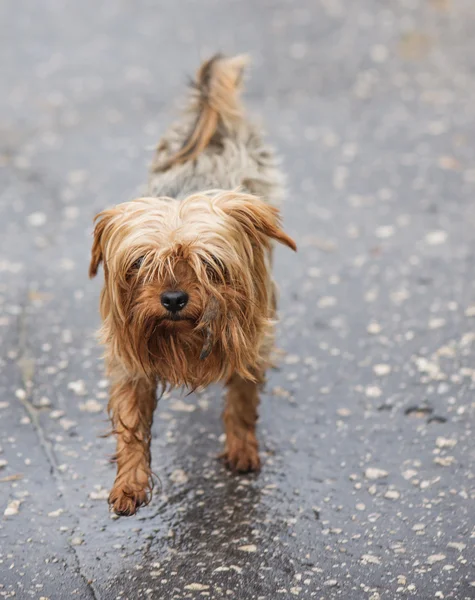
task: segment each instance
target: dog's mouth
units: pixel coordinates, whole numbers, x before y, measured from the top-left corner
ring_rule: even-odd
[[[203,336],[203,343],[199,357],[201,360],[205,360],[212,352],[215,341],[215,337],[212,324],[216,320],[219,310],[219,305],[216,299],[211,297],[203,313],[198,321],[193,317],[176,313],[168,312],[156,319],[151,334],[151,338],[159,328],[163,328],[164,331],[168,330],[171,334],[173,330],[178,331],[182,330],[187,331],[199,328]]]
[[[186,317],[184,317],[178,314],[168,313],[164,318],[164,320],[172,321],[176,322],[183,321],[191,321],[191,319]]]
[[[171,313],[167,313],[158,319],[157,326],[163,323],[170,324],[187,323],[195,325],[196,324],[195,319],[183,315]]]

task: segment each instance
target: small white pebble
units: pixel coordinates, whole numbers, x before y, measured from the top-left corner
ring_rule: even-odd
[[[365,390],[365,393],[367,397],[373,398],[377,398],[381,396],[382,394],[382,390],[377,386],[372,385],[374,386],[367,386]]]
[[[23,500],[12,500],[7,506],[7,507],[4,512],[4,516],[12,516],[18,514],[20,505],[21,505],[22,501]]]
[[[68,344],[72,342],[72,333],[70,330],[66,329],[64,331],[63,329],[61,336],[63,343],[64,343]]]
[[[387,477],[389,473],[386,471],[382,469],[373,467],[370,467],[365,470],[365,477],[370,480],[374,480],[386,478]]]
[[[73,537],[71,540],[71,545],[74,546],[78,546],[83,544],[84,542],[83,538],[82,538],[78,536],[77,537]]]
[[[372,47],[370,53],[372,61],[378,64],[384,63],[388,59],[389,51],[387,47],[381,44],[377,44]]]
[[[35,227],[39,227],[45,224],[47,219],[45,214],[42,212],[33,212],[35,213],[31,213],[28,217],[28,222],[31,226]]]
[[[72,219],[70,220],[77,218],[79,214],[79,210],[78,207],[74,206],[68,206],[64,208],[64,214],[67,220],[68,219]]]
[[[326,308],[334,306],[337,302],[337,298],[330,296],[325,296],[321,298],[320,298],[318,302],[318,307],[321,308]]]
[[[74,261],[65,257],[61,259],[60,264],[61,268],[66,271],[70,271],[74,270],[75,266],[75,265]]]
[[[83,396],[87,394],[86,389],[85,382],[82,380],[76,380],[78,381],[73,381],[68,383],[68,389],[72,390],[75,393],[80,396]]]
[[[446,155],[444,155],[439,157],[438,161],[438,165],[441,169],[448,170],[459,170],[460,166],[459,160],[458,162],[457,159],[452,156]]]
[[[391,237],[394,235],[395,229],[393,226],[379,226],[375,231],[375,236],[379,238],[380,239],[386,239]]]
[[[425,236],[425,240],[428,245],[432,245],[433,246],[442,244],[446,242],[448,235],[447,237],[447,232],[441,230],[437,230],[435,231],[430,232]]]
[[[67,418],[60,418],[59,422],[62,428],[66,431],[68,431],[75,427],[77,424],[75,421]]]
[[[238,573],[242,573],[243,568],[236,565],[232,565],[231,564],[230,569],[233,570]]]
[[[381,564],[381,562],[380,558],[374,555],[370,554],[366,554],[362,555],[361,559],[364,563],[377,564]]]
[[[89,498],[92,500],[107,500],[109,496],[109,492],[107,489],[101,488],[96,491],[93,491],[89,493]]]
[[[292,354],[291,355],[287,355],[285,358],[285,363],[290,365],[299,363],[300,362],[300,358],[298,355]]]
[[[209,589],[210,587],[211,586],[199,583],[191,583],[183,587],[185,590],[196,591],[204,591]]]
[[[290,592],[292,595],[296,595],[296,596],[300,594],[300,591],[303,589],[300,587],[292,587],[291,589],[290,587]]]
[[[98,402],[94,399],[89,399],[84,403],[79,404],[79,409],[84,412],[95,413],[101,412],[103,410],[103,406]]]
[[[441,449],[448,448],[453,448],[457,443],[457,441],[453,439],[446,438],[439,436],[436,440],[436,446]]]
[[[178,412],[186,412],[190,413],[195,411],[196,410],[196,406],[192,404],[185,403],[184,401],[180,400],[176,400],[170,404],[170,410]]]
[[[446,556],[447,555],[441,554],[433,554],[435,555],[431,555],[426,559],[426,563],[430,565],[434,564],[441,561],[445,560]]]
[[[450,542],[446,545],[450,548],[452,548],[457,550],[460,552],[461,552],[468,546],[464,543],[460,542]]]
[[[170,480],[175,483],[178,484],[184,484],[188,482],[188,477],[183,469],[175,469],[170,476]]]
[[[396,500],[400,498],[400,493],[396,490],[390,489],[389,491],[388,489],[384,495],[385,498],[392,500]]]
[[[350,410],[347,408],[340,408],[336,411],[338,415],[343,417],[347,417],[351,415],[351,410]]]
[[[64,411],[60,410],[54,410],[49,415],[51,419],[56,420],[60,418],[64,415]]]
[[[444,326],[446,322],[445,319],[441,318],[434,318],[430,319],[428,325],[430,330],[431,329],[438,329]]]
[[[468,317],[475,317],[475,305],[470,305],[465,311],[465,315]]]
[[[310,277],[314,278],[318,278],[321,277],[321,269],[314,267],[310,267],[307,272],[309,276]]]
[[[391,366],[387,364],[378,364],[373,366],[373,370],[376,375],[379,376],[383,376],[388,375],[391,371]]]
[[[254,544],[251,544],[247,545],[243,545],[237,549],[243,552],[253,553],[257,552],[257,546]]]
[[[431,378],[436,379],[440,379],[442,375],[439,366],[434,362],[432,362],[427,359],[423,357],[417,357],[415,360],[417,368],[422,373],[428,374]]]
[[[434,458],[434,463],[439,465],[445,467],[451,466],[455,461],[455,457],[451,456],[443,457],[439,457],[439,456]]]
[[[380,324],[375,322],[371,322],[368,326],[367,329],[368,333],[373,334],[371,335],[376,335],[380,333],[382,329]]]

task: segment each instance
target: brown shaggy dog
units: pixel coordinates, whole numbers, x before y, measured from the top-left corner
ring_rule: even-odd
[[[226,434],[225,461],[231,469],[241,472],[260,469],[256,432],[258,387],[263,381],[272,348],[276,301],[271,272],[271,240],[276,240],[295,250],[295,242],[281,230],[277,204],[282,194],[281,178],[271,150],[263,144],[260,132],[245,116],[239,100],[239,89],[246,57],[215,57],[200,66],[187,114],[167,132],[158,147],[150,173],[149,196],[102,211],[96,218],[89,276],[94,277],[102,260],[105,278],[100,305],[103,322],[101,337],[106,349],[107,370],[111,380],[109,410],[117,442],[117,476],[108,501],[116,514],[131,515],[150,499],[151,491],[150,445],[153,414],[156,404],[156,388],[186,386],[193,390],[222,380],[228,387],[224,416]]]

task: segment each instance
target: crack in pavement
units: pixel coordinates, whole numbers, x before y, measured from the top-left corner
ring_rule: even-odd
[[[40,421],[37,410],[31,401],[35,364],[34,359],[28,354],[27,333],[27,319],[28,301],[22,308],[19,318],[19,326],[18,353],[17,364],[19,368],[24,389],[25,395],[19,394],[16,396],[23,406],[31,421],[38,438],[40,446],[44,453],[50,466],[50,471],[57,482],[62,483],[60,478],[57,460],[51,443],[48,441]]]
[[[21,310],[18,321],[18,355],[16,363],[20,371],[21,378],[24,388],[24,394],[17,394],[17,398],[23,406],[25,411],[29,417],[34,430],[37,436],[40,447],[43,452],[50,467],[50,473],[63,498],[64,483],[54,450],[52,445],[49,441],[39,418],[39,411],[31,401],[35,368],[35,360],[30,356],[28,342],[28,298],[31,290],[27,289],[27,299]],[[101,597],[87,576],[82,570],[82,565],[78,554],[74,546],[69,545],[69,551],[73,555],[77,570],[91,594],[92,600],[101,600]],[[79,525],[78,520],[75,518],[75,528]],[[64,502],[65,508],[68,507]]]

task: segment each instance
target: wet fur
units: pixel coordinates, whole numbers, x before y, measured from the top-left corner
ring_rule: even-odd
[[[223,418],[227,435],[225,458],[229,466],[238,471],[256,470],[260,465],[255,434],[259,384],[263,381],[273,343],[275,311],[275,290],[270,271],[272,240],[277,240],[295,250],[295,242],[281,230],[278,206],[282,193],[281,177],[270,149],[263,145],[259,131],[246,117],[238,97],[245,57],[225,58],[218,56],[203,64],[198,72],[187,114],[170,128],[160,142],[150,171],[149,196],[105,210],[97,216],[89,275],[94,276],[103,261],[105,278],[100,304],[102,320],[101,339],[106,349],[106,361],[111,383],[109,411],[118,442],[117,455],[118,472],[109,500],[115,513],[129,515],[149,501],[151,492],[150,435],[157,385],[162,389],[184,386],[193,389],[222,381],[229,387]],[[162,292],[181,289],[190,296],[187,306],[172,319],[160,302]]]

